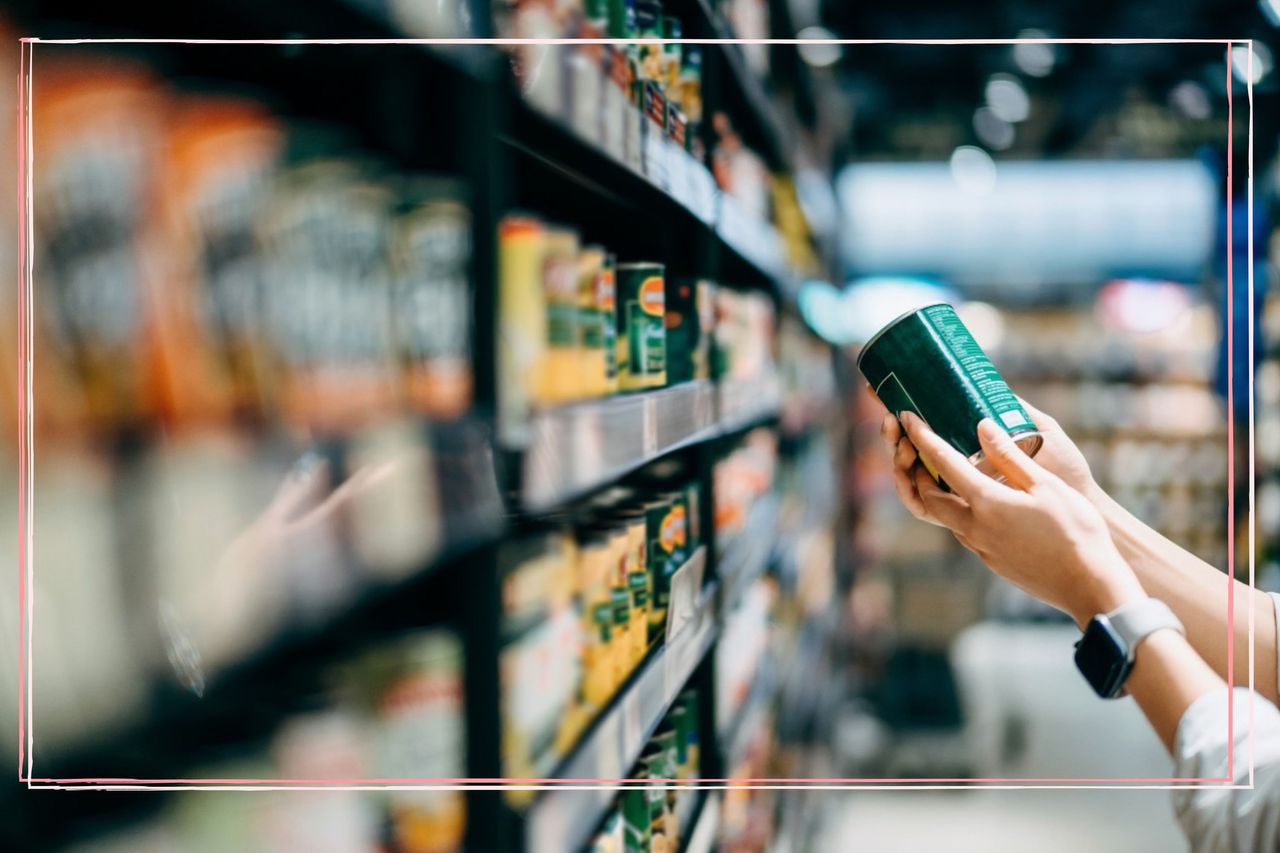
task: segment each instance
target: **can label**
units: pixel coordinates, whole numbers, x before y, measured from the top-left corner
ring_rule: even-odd
[[[645,84],[644,95],[644,109],[646,116],[660,129],[667,130],[667,103],[664,95],[659,85],[655,82],[650,81]]]
[[[625,850],[629,853],[647,853],[650,847],[651,830],[649,798],[645,787],[631,786],[622,790],[622,807]],[[637,778],[645,779],[647,775],[641,775]]]
[[[1025,435],[1031,443],[1024,445],[1031,455],[1040,447],[1037,427],[950,304],[936,304],[911,313],[890,324],[865,347],[859,358],[859,367],[884,405],[896,415],[912,410],[938,434],[967,457],[974,458],[982,452],[975,429],[982,418],[992,418],[1015,438]]]
[[[662,520],[659,536],[659,541],[663,550],[671,554],[683,549],[686,543],[686,529],[685,506],[676,503]]]
[[[619,377],[625,390],[665,385],[667,377],[664,280],[662,266],[658,264],[639,264],[619,268],[617,280],[617,294],[619,314]]]
[[[650,277],[641,285],[638,300],[628,305],[628,329],[630,345],[630,364],[633,373],[649,375],[665,371],[666,357],[665,347],[666,341],[663,320],[663,280],[659,277]]]
[[[665,295],[665,318],[667,353],[667,379],[669,385],[701,378],[705,371],[700,368],[699,361],[705,361],[705,342],[702,337],[698,299],[702,291],[701,282],[686,280],[676,282],[668,280]]]

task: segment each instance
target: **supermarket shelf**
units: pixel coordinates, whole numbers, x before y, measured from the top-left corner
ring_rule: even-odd
[[[718,793],[705,791],[695,811],[692,827],[685,835],[682,853],[711,853],[715,848],[720,816],[720,797]]]
[[[737,108],[731,115],[737,125],[741,125],[744,116],[751,124],[740,128],[750,140],[761,146],[761,152],[772,169],[781,170],[790,169],[791,159],[780,116],[766,94],[762,80],[749,70],[739,45],[722,42],[715,46],[723,60],[729,80],[726,87],[730,105]],[[696,6],[706,28],[713,38],[732,39],[734,35],[727,23],[712,7],[709,0],[697,0]]]
[[[457,539],[427,567],[405,580],[368,589],[352,604],[333,618],[285,632],[249,657],[212,675],[203,695],[198,697],[165,678],[153,683],[147,709],[133,721],[55,751],[37,752],[34,763],[36,777],[52,779],[130,778],[147,779],[182,778],[204,763],[249,754],[263,747],[276,727],[323,685],[323,663],[337,661],[386,633],[427,620],[448,619],[447,608],[464,593],[467,573],[461,568],[475,565],[475,560],[505,534],[500,514],[467,540]],[[73,815],[59,797],[15,800],[20,788],[11,788],[9,801],[0,797],[0,811],[23,814],[21,831],[33,849],[51,848],[101,827],[123,825],[159,810],[164,793],[149,797],[95,797],[79,799]]]
[[[732,196],[722,193],[719,197],[719,209],[715,224],[715,230],[721,241],[745,262],[763,273],[777,284],[781,292],[788,295],[791,290],[790,282],[793,277],[787,264],[783,239],[779,231],[770,223],[752,215]]]
[[[18,0],[18,15],[38,21],[36,30],[28,34],[48,38],[123,37],[238,39],[254,38],[289,39],[361,39],[390,40],[416,37],[392,19],[388,9],[381,4],[354,0],[319,0],[265,4],[248,0],[218,0],[201,6],[201,15],[195,18],[179,7],[159,7],[135,0],[122,0],[109,6],[77,0]],[[421,45],[415,47],[429,59],[482,80],[491,79],[495,49],[488,45]],[[488,30],[487,18],[477,22]],[[487,31],[472,33],[476,36],[490,35]]]
[[[708,169],[685,152],[667,144],[646,144],[643,165],[638,171],[592,141],[582,137],[559,117],[547,115],[512,91],[510,98],[511,132],[499,139],[519,152],[533,158],[582,187],[622,205],[652,213],[660,219],[706,229],[707,234],[761,278],[773,284],[784,295],[791,291],[793,276],[787,265],[782,238],[775,227],[750,215],[734,198],[720,191]]]
[[[443,621],[452,617],[447,604],[461,595],[468,581],[463,570],[506,535],[505,514],[488,452],[476,447],[484,432],[476,422],[460,422],[436,427],[433,440],[440,482],[454,484],[455,499],[445,505],[441,522],[446,538],[418,568],[395,579],[379,579],[353,563],[350,569],[363,579],[348,601],[327,615],[286,625],[272,639],[243,658],[200,676],[204,684],[198,695],[178,684],[172,674],[154,674],[148,710],[126,727],[94,734],[80,742],[35,757],[41,777],[56,778],[133,775],[142,778],[170,778],[240,736],[245,742],[268,735],[316,682],[324,663],[335,661],[386,634],[433,619]],[[168,762],[155,758],[161,755],[178,757]]]
[[[718,739],[724,750],[725,766],[731,771],[743,757],[752,739],[763,724],[780,688],[780,684],[776,667],[770,652],[766,649],[758,663],[753,685],[742,705],[731,718],[731,722]]]
[[[705,379],[646,393],[627,395],[559,407],[534,414],[531,425],[531,442],[523,457],[521,506],[530,511],[545,511],[601,487],[667,453],[715,434],[712,384]]]
[[[778,498],[771,493],[756,501],[749,512],[746,524],[740,532],[727,542],[717,563],[723,594],[722,612],[731,612],[749,587],[763,575],[773,554],[777,534]]]
[[[581,136],[561,118],[544,112],[512,90],[508,98],[511,133],[500,140],[514,148],[548,163],[564,174],[602,194],[615,195],[625,203],[679,221],[688,216],[705,227],[713,226],[717,216],[720,193],[709,170],[690,155],[667,144],[649,143],[644,150],[645,158],[640,170],[616,157],[599,144]]]
[[[723,379],[717,383],[716,389],[718,420],[722,434],[730,434],[760,424],[777,416],[781,407],[781,392],[778,377],[775,375],[758,380]]]
[[[551,778],[592,780],[626,778],[646,743],[709,650],[717,631],[711,604],[715,590],[714,583],[702,591],[695,617],[664,645],[658,648],[630,681],[614,704],[594,725],[572,755],[571,754]],[[531,852],[579,850],[596,830],[617,793],[616,789],[598,787],[549,791],[532,805],[525,826],[525,850]]]

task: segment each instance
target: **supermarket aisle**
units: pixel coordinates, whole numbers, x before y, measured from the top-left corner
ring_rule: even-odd
[[[1007,777],[1161,777],[1171,772],[1166,754],[1130,700],[1104,704],[1092,696],[1074,669],[1068,653],[1077,633],[1068,625],[1004,625],[985,622],[965,632],[952,652],[964,696],[967,725],[965,741],[975,751],[975,772]],[[1030,790],[1004,791],[986,790],[880,791],[843,794],[829,805],[828,824],[812,849],[879,853],[947,850],[951,853],[1021,853],[1032,849],[1046,853],[1075,853],[1085,850],[1107,853],[1168,853],[1186,848],[1174,821],[1168,790]],[[999,756],[995,761],[983,762],[980,756]],[[1010,740],[1020,741],[1020,747],[1007,748]]]

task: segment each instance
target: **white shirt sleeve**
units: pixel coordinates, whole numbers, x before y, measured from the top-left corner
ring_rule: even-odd
[[[1273,853],[1280,850],[1280,712],[1272,703],[1244,688],[1233,689],[1232,728],[1230,743],[1233,782],[1193,782],[1173,792],[1175,812],[1194,853]],[[1188,708],[1179,723],[1174,746],[1175,776],[1184,779],[1226,778],[1228,774],[1228,693],[1224,690],[1203,695]],[[1251,765],[1253,772],[1253,788],[1235,787],[1249,785]]]
[[[1268,594],[1272,601],[1274,614],[1276,622],[1276,635],[1278,644],[1280,644],[1280,593],[1273,592]],[[1277,684],[1280,688],[1280,649],[1278,649],[1277,656]]]

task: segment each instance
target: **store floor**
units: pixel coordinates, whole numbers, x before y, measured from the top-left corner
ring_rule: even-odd
[[[1101,778],[1169,776],[1172,764],[1131,699],[1105,703],[1093,696],[1075,671],[1070,652],[1079,632],[1069,625],[1003,625],[988,623],[969,629],[952,647],[968,723],[963,737],[953,738],[952,753],[967,756],[975,775],[1009,777]],[[1173,818],[1170,791],[1161,790],[973,790],[871,791],[839,794],[828,803],[826,822],[815,840],[814,850],[866,853],[913,853],[932,850],[953,853],[1080,853],[1173,853],[1187,849]],[[923,746],[925,750],[945,749],[940,742]]]

